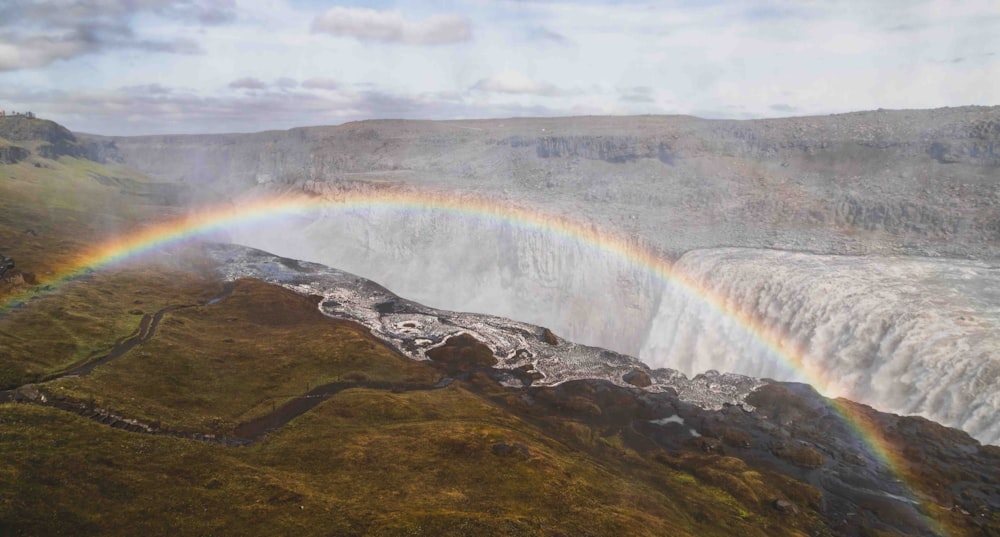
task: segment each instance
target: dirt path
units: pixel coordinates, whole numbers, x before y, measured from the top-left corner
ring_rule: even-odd
[[[157,327],[164,315],[170,312],[193,307],[198,305],[174,305],[162,309],[152,314],[144,314],[138,326],[131,334],[116,341],[108,353],[95,359],[87,358],[75,363],[60,371],[43,377],[38,383],[43,383],[62,378],[84,376],[88,375],[96,368],[122,356],[130,351],[138,345],[151,339],[155,333]]]
[[[450,384],[446,378],[434,385],[418,384],[403,384],[377,381],[361,382],[336,382],[317,387],[304,394],[285,403],[270,413],[239,425],[234,432],[237,437],[250,441],[256,440],[264,435],[285,425],[293,419],[305,413],[331,397],[344,390],[351,389],[367,389],[399,392],[404,391],[428,391],[442,388]]]
[[[57,372],[45,376],[37,382],[0,392],[0,402],[17,402],[50,407],[72,412],[109,426],[133,432],[177,437],[209,442],[230,446],[243,446],[253,443],[340,392],[349,389],[367,389],[391,391],[422,391],[440,389],[450,384],[452,379],[444,378],[436,384],[403,384],[379,381],[335,382],[313,388],[303,395],[295,396],[269,413],[239,425],[235,430],[233,436],[225,437],[208,434],[177,431],[153,423],[130,418],[107,409],[95,408],[92,402],[64,398],[50,399],[37,389],[38,385],[59,379],[89,375],[97,368],[128,353],[137,346],[153,338],[160,323],[166,314],[183,309],[216,304],[230,296],[235,287],[235,283],[226,283],[222,293],[203,304],[173,305],[143,316],[135,330],[128,335],[118,338],[107,353],[95,358],[88,357],[78,361]]]
[[[144,314],[137,328],[131,333],[115,341],[108,353],[96,358],[88,357],[78,361],[57,372],[42,377],[36,384],[73,376],[85,376],[89,374],[96,368],[124,355],[141,343],[149,341],[153,337],[160,322],[167,313],[184,309],[215,304],[231,295],[235,287],[234,283],[226,283],[221,294],[202,304],[173,305],[163,308],[152,314]]]
[[[110,427],[138,433],[176,437],[234,447],[251,445],[338,393],[350,389],[368,389],[398,392],[411,391],[426,391],[440,389],[449,385],[453,379],[446,377],[434,385],[418,384],[402,384],[376,381],[362,382],[336,382],[317,387],[302,395],[296,396],[271,412],[238,426],[231,437],[174,430],[154,423],[132,418],[110,410],[94,407],[92,402],[64,398],[50,399],[33,387],[5,392],[15,394],[19,397],[2,401],[13,401],[58,409],[74,413]]]

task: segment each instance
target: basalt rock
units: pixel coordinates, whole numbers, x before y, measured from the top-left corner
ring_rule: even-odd
[[[641,370],[634,370],[625,374],[622,378],[624,381],[636,387],[643,388],[650,386],[652,382],[649,374]]]
[[[438,122],[384,120],[249,134],[178,136],[102,137],[80,135],[92,158],[121,161],[161,180],[179,181],[237,194],[247,190],[292,191],[326,196],[386,189],[427,188],[465,189],[487,197],[512,198],[559,213],[570,206],[575,219],[581,215],[668,252],[733,245],[801,250],[838,254],[903,253],[917,255],[943,254],[985,258],[998,255],[1000,193],[995,190],[995,171],[1000,165],[1000,107],[964,107],[932,110],[884,110],[824,116],[735,121],[676,116],[540,118]]]
[[[26,159],[31,155],[30,151],[26,148],[14,145],[7,145],[5,146],[0,146],[0,164],[13,164]]]

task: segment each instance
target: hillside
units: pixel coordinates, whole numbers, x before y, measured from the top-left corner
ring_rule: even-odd
[[[90,156],[93,144],[81,144],[74,134],[64,127],[52,121],[20,115],[0,117],[0,141],[6,141],[10,149],[0,152],[0,161],[7,163],[15,163],[24,159],[33,154],[46,159],[56,159],[62,156],[83,157]]]
[[[746,397],[747,407],[702,408],[674,389],[651,389],[638,370],[613,379],[579,378],[553,386],[541,381],[547,371],[517,366],[495,350],[496,340],[534,341],[524,353],[557,348],[578,357],[583,350],[545,329],[476,315],[439,311],[406,300],[361,277],[248,249],[183,241],[120,261],[95,263],[94,247],[147,230],[186,211],[176,204],[123,190],[122,183],[149,184],[150,180],[127,168],[65,156],[52,161],[36,157],[0,167],[0,253],[17,259],[17,270],[33,273],[37,282],[5,281],[0,293],[0,455],[0,535],[265,534],[340,535],[845,535],[930,535],[969,536],[1000,535],[1000,449],[920,418],[894,416],[846,401],[831,402],[803,384],[768,382]],[[426,361],[412,360],[401,348],[431,340]],[[725,375],[703,379],[715,391],[729,383]],[[371,301],[368,306],[338,298],[352,293]],[[339,290],[320,285],[336,274]],[[378,332],[358,319],[395,330]],[[437,324],[420,324],[407,317],[435,319]]]

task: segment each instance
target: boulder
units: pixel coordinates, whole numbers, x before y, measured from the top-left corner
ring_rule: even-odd
[[[652,385],[651,378],[647,372],[640,370],[633,370],[623,375],[622,380],[632,385],[640,388],[644,388]]]

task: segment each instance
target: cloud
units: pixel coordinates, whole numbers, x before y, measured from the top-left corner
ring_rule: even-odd
[[[150,14],[171,19],[202,24],[215,24],[235,19],[235,4],[232,0],[6,0],[0,8],[0,71],[6,71],[42,67],[57,61],[113,50],[138,50],[148,52],[178,54],[199,54],[203,52],[198,43],[188,38],[150,39],[137,35],[132,25],[132,18],[142,14]]]
[[[571,41],[567,37],[559,33],[544,27],[535,27],[528,30],[528,36],[530,40],[560,44],[567,44]]]
[[[560,95],[564,93],[553,85],[537,82],[519,72],[512,70],[504,70],[488,78],[481,79],[473,85],[472,89],[493,93],[520,94],[548,96]]]
[[[314,18],[312,26],[313,32],[324,33],[340,36],[353,37],[359,40],[416,45],[437,45],[463,42],[471,39],[472,34],[469,20],[459,15],[436,15],[420,21],[410,21],[405,19],[400,11],[381,11],[364,8],[335,7]]]
[[[311,78],[302,82],[302,87],[310,89],[331,90],[335,90],[339,89],[341,85],[335,80],[327,78]]]
[[[173,93],[177,90],[173,88],[156,83],[148,84],[122,87],[121,91],[128,94],[137,95],[165,95]]]
[[[776,104],[769,105],[769,109],[776,112],[785,113],[792,113],[797,112],[798,108],[785,103],[780,103]]]
[[[233,81],[228,85],[230,88],[237,89],[262,90],[267,89],[268,84],[259,79],[251,77],[245,77]]]
[[[205,24],[217,24],[233,21],[236,17],[236,5],[234,0],[5,0],[0,8],[0,24],[22,24],[26,21],[40,26],[59,27],[70,27],[81,21],[104,20],[124,20],[143,13],[150,13],[170,19]]]
[[[646,86],[637,86],[635,87],[621,89],[620,101],[635,103],[651,103],[655,102],[655,98],[653,96],[653,88]]]
[[[159,10],[160,13],[171,18],[196,22],[203,25],[211,26],[229,23],[235,21],[237,17],[235,0],[178,0],[166,2],[166,6]]]
[[[266,82],[256,77],[244,77],[232,81],[227,86],[232,89],[257,90],[265,90],[271,88],[276,88],[280,90],[290,90],[296,88],[300,85],[297,80],[287,77],[282,77],[275,80],[271,83]]]
[[[44,66],[56,60],[70,58],[93,50],[94,46],[84,41],[67,38],[52,38],[41,36],[31,36],[18,39],[14,39],[7,35],[0,35],[0,71],[8,71],[27,68]]]

